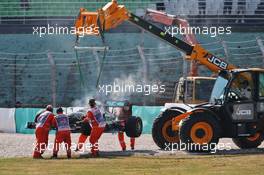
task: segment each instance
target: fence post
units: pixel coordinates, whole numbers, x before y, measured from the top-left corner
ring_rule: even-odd
[[[51,83],[52,99],[52,103],[53,107],[56,107],[56,65],[53,57],[51,53],[50,52],[49,50],[47,53],[48,60],[51,67]]]
[[[23,9],[24,14],[23,19],[23,24],[25,24],[26,18],[26,13],[25,2],[23,3],[23,7],[24,11]]]
[[[148,71],[149,73],[148,66],[148,62],[144,54],[144,52],[141,46],[139,44],[137,47],[139,54],[140,58],[142,59],[143,69],[143,79],[144,83],[147,83],[148,81]]]
[[[99,77],[100,69],[100,60],[96,49],[92,49],[92,52],[95,57],[97,64],[97,77]]]
[[[228,63],[229,57],[228,48],[226,42],[225,41],[221,41],[221,43],[223,47],[226,59],[225,59]]]
[[[140,57],[142,61],[143,67],[143,83],[146,84],[148,83],[148,71],[149,73],[148,66],[148,62],[144,54],[144,52],[141,46],[139,44],[137,47],[139,54]],[[144,98],[143,105],[146,105],[146,98]]]
[[[180,52],[181,55],[183,59],[183,68],[182,69],[183,77],[186,78],[188,74],[188,64],[186,59],[186,55],[182,52]]]
[[[17,98],[17,65],[16,67],[17,63],[17,55],[15,55],[14,62],[14,105],[16,108]]]
[[[180,52],[181,55],[183,59],[183,71],[182,69],[183,75],[182,75],[184,79],[185,80],[187,81],[188,71],[188,64],[186,59],[186,55],[182,52]],[[185,98],[189,95],[186,94],[188,93],[187,90],[188,85],[189,84],[185,83],[184,100],[184,101],[188,100]],[[176,93],[175,91],[174,93]]]
[[[264,64],[264,47],[261,37],[258,36],[256,37],[257,43],[259,46],[262,53],[262,58],[263,56],[262,63],[263,61],[262,65]],[[263,67],[264,66],[262,66],[262,67]]]

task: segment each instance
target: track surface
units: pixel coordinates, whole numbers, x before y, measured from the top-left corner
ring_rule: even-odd
[[[129,144],[129,140],[126,136],[127,151],[121,151],[118,140],[117,134],[113,134],[105,133],[102,137],[99,143],[100,150],[102,156],[131,156],[135,155],[146,156],[157,156],[166,155],[185,156],[189,156],[199,154],[197,153],[188,153],[184,151],[164,151],[159,149],[154,143],[150,134],[143,134],[140,138],[136,139],[136,149],[133,151],[130,150]],[[32,155],[33,145],[35,141],[35,135],[25,134],[14,134],[0,133],[0,157],[29,157]],[[225,149],[221,150],[217,150],[216,153],[210,153],[213,154],[242,154],[252,153],[264,154],[264,143],[257,149],[253,149],[241,150],[236,147],[233,143],[231,139],[221,139],[220,144],[225,146]],[[77,153],[73,151],[73,156],[78,157],[87,156],[89,153],[89,147],[84,152],[79,152]],[[44,157],[50,157],[52,153],[52,143],[49,149],[44,153]],[[72,140],[73,144],[76,144],[78,140],[79,134],[72,134]],[[54,135],[50,134],[49,138],[49,142],[53,143],[54,139]],[[66,155],[65,151],[60,151],[58,155]],[[87,141],[87,148],[89,146],[88,139]]]

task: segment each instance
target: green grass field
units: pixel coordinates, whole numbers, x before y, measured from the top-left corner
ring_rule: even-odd
[[[118,157],[96,158],[91,158],[73,159],[69,160],[65,159],[51,160],[48,159],[44,160],[34,160],[30,158],[0,158],[0,174],[4,175],[9,174],[54,174],[58,175],[63,174],[74,174],[78,175],[97,174],[101,175],[105,174],[109,175],[114,174],[130,174],[128,175],[155,174],[163,175],[172,174],[216,174],[240,174],[238,175],[247,174],[263,174],[264,170],[264,155],[235,155],[223,156],[217,155],[211,156],[207,156],[193,155],[195,156],[179,157],[172,156],[150,157],[139,157],[135,156],[131,157]]]

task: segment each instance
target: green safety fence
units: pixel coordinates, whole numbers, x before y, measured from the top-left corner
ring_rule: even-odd
[[[162,106],[133,106],[132,110],[133,116],[137,116],[141,117],[141,118],[143,122],[143,133],[146,134],[151,134],[152,126],[153,123],[155,118],[159,115],[161,110],[164,107]]]

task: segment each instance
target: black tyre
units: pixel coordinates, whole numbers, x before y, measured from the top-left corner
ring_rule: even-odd
[[[183,113],[183,112],[178,111],[174,110],[167,110],[159,115],[154,121],[152,128],[152,137],[154,141],[159,148],[169,150],[168,147],[168,145],[177,144],[179,143],[179,132],[176,131],[176,132],[172,130],[172,122],[171,122],[173,118]]]
[[[184,143],[181,148],[191,152],[209,152],[216,147],[217,143],[218,145],[221,129],[219,123],[212,115],[204,113],[198,113],[200,114],[192,115],[182,120],[182,122],[180,126],[180,139],[182,143]]]
[[[82,122],[81,125],[81,132],[83,135],[90,136],[91,132],[91,127],[89,123],[87,122]]]
[[[78,122],[82,121],[82,118],[86,115],[84,113],[78,112],[74,112],[68,115],[69,121],[70,126],[73,126]]]
[[[73,133],[78,132],[78,133],[80,132],[85,135],[88,136],[90,135],[91,131],[91,127],[89,123],[83,123],[79,121],[83,121],[82,120],[85,115],[84,113],[80,112],[75,112],[73,113],[72,113],[68,115],[69,119],[69,123],[71,128],[75,130],[72,130]],[[77,130],[76,128],[76,124],[77,125],[79,126]]]
[[[232,139],[236,146],[237,146],[242,149],[256,148],[261,145],[262,141],[263,141],[263,137],[261,133],[256,133],[255,135],[251,137],[247,137],[235,138]]]
[[[130,137],[139,137],[142,133],[143,128],[143,124],[141,119],[140,117],[136,117],[132,116],[130,117],[129,117],[125,124],[125,131],[127,136]]]
[[[35,129],[36,127],[36,123],[34,122],[27,122],[26,127],[26,129]]]

